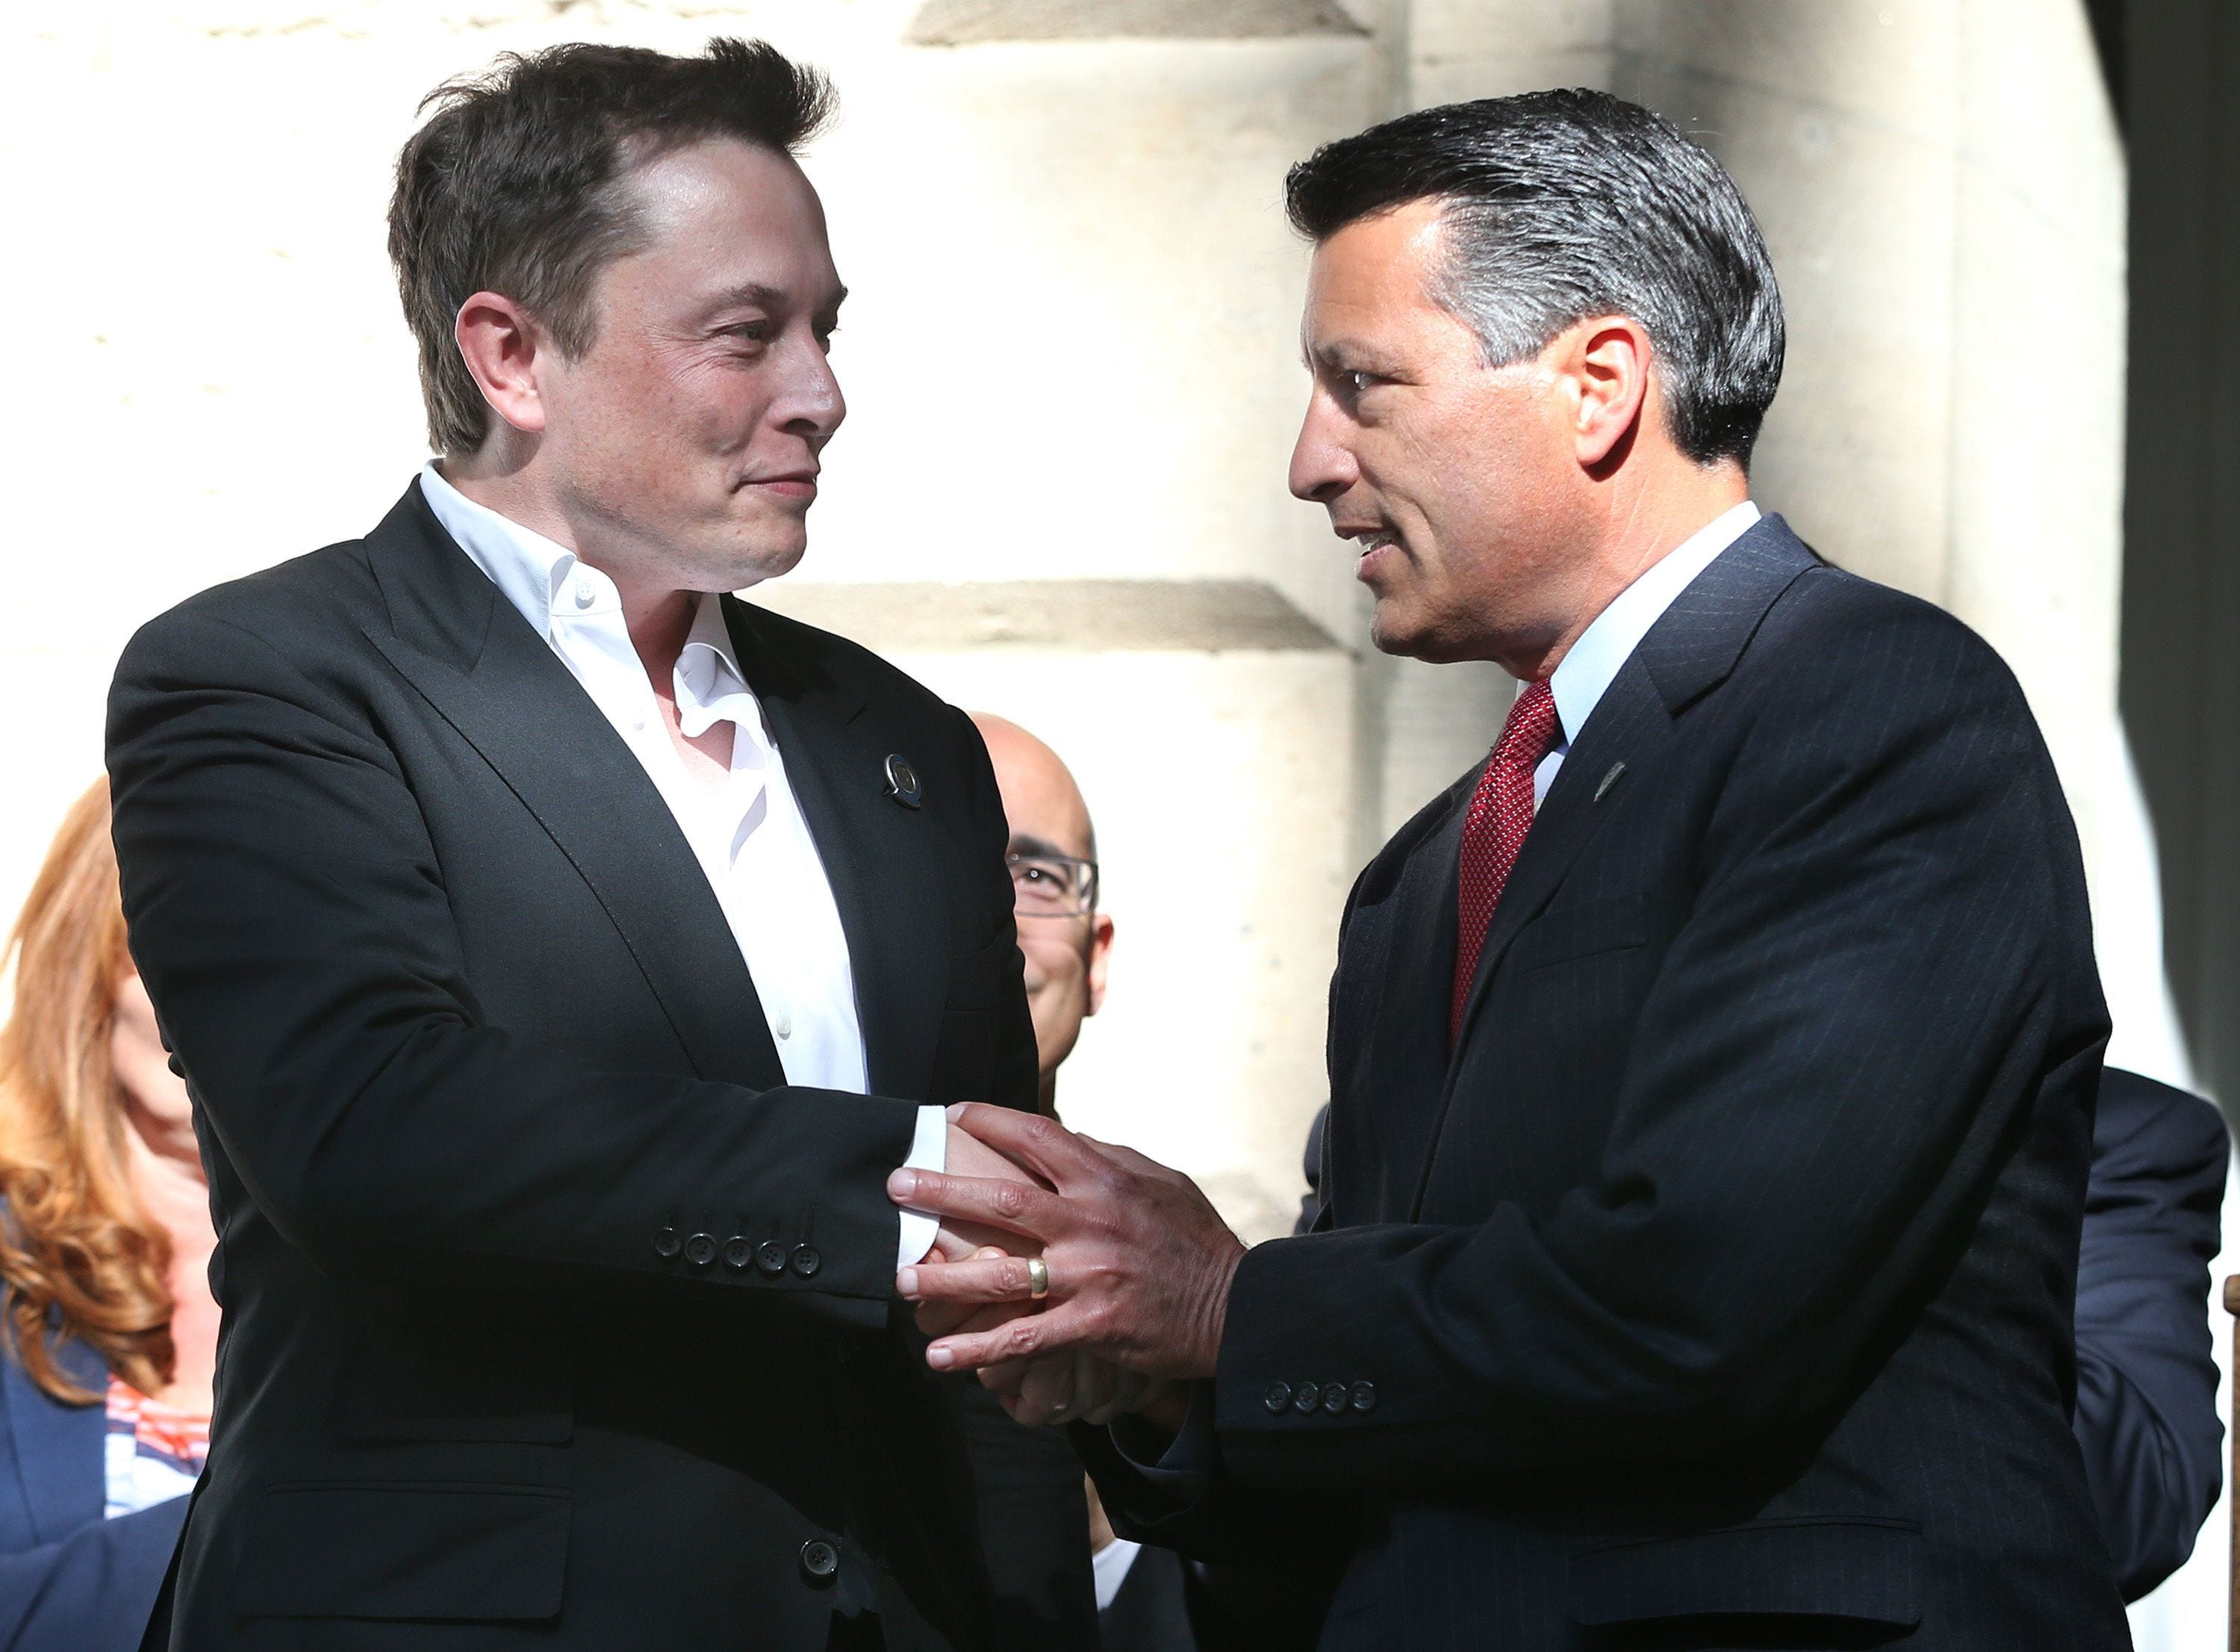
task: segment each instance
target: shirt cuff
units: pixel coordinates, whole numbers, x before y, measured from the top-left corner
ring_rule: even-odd
[[[945,1170],[947,1117],[944,1107],[936,1105],[920,1106],[910,1153],[902,1168],[940,1172]],[[911,1266],[922,1261],[933,1247],[938,1229],[938,1217],[903,1207],[901,1211],[897,1269]]]

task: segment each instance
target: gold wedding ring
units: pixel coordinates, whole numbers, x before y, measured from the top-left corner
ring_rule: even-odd
[[[1038,1256],[1026,1259],[1030,1300],[1040,1301],[1048,1297],[1050,1288],[1050,1275],[1046,1262]]]

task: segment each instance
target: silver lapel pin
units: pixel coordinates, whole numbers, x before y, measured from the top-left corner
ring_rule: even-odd
[[[916,810],[922,806],[923,796],[920,780],[908,759],[899,754],[890,753],[885,758],[886,794],[904,807]]]
[[[1626,770],[1626,765],[1622,760],[1614,763],[1601,779],[1593,796],[1593,802],[1598,804]]]

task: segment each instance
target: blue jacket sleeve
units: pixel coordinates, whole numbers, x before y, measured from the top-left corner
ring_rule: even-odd
[[[54,1543],[0,1557],[0,1652],[136,1652],[181,1531],[189,1499],[183,1495],[136,1513],[90,1524]]]
[[[2217,1381],[2208,1318],[2209,1264],[2220,1246],[2219,1214],[2229,1151],[2226,1130],[2215,1108],[2199,1097],[2112,1068],[2102,1080],[2081,1248],[2076,1317],[2079,1384],[2073,1426],[2124,1597],[2137,1600],[2183,1563],[2220,1490],[2223,1431],[2216,1415]]]

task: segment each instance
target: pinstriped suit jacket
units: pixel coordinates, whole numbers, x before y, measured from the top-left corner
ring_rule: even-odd
[[[1464,777],[1408,824],[1363,872],[1348,903],[1330,1006],[1328,1205],[1317,1232],[1255,1249],[1237,1276],[1211,1396],[1218,1467],[1190,1492],[1138,1475],[1100,1439],[1088,1442],[1110,1507],[1131,1531],[1209,1556],[1337,1575],[1324,1647],[2119,1649],[2129,1637],[2068,1420],[2076,1383],[2070,1319],[2094,1094],[2106,1031],[2074,828],[2020,689],[1988,646],[1942,611],[1827,567],[1773,516],[1715,561],[1649,634],[1575,740],[1516,865],[1484,945],[1459,1043],[1445,1036]]]

